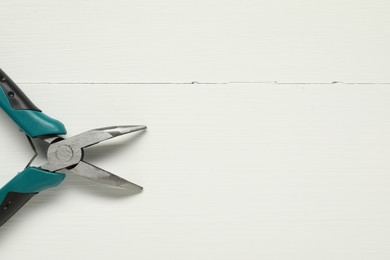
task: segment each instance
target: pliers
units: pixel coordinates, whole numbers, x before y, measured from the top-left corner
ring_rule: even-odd
[[[38,109],[12,80],[0,68],[0,107],[4,110],[26,135],[35,152],[34,156],[25,169],[8,182],[4,187],[0,189],[0,227],[18,211],[23,205],[35,195],[48,188],[56,187],[63,181],[66,173],[73,173],[94,181],[100,183],[128,189],[142,190],[142,187],[84,161],[84,148],[91,146],[103,141],[122,135],[146,129],[146,126],[140,125],[117,126],[94,129],[69,138],[60,137],[67,133],[64,125],[59,121],[48,116]],[[42,141],[48,144],[47,153],[47,162],[39,167],[30,166],[32,162],[38,154],[34,146],[33,139]]]

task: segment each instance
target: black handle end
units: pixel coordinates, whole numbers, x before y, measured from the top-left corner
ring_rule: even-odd
[[[16,110],[33,110],[41,112],[42,111],[31,102],[31,101],[22,91],[3,70],[0,69],[0,87],[2,88],[6,95],[10,103],[12,108]]]
[[[35,195],[38,193],[26,193],[12,192],[8,192],[6,196],[0,206],[0,226],[1,226],[9,219],[27,202]]]

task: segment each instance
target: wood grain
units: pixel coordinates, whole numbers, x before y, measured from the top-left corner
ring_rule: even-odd
[[[102,126],[129,124],[147,124],[148,131],[102,144],[87,151],[86,160],[145,187],[141,194],[129,194],[70,175],[60,187],[38,194],[0,230],[0,259],[96,259],[244,259],[388,260],[390,256],[389,164],[390,124],[390,77],[388,71],[390,65],[389,2],[381,0],[288,0],[195,1],[171,0],[71,0],[65,1],[41,0],[2,0],[0,6],[0,66],[18,83],[37,106],[66,125],[71,135]],[[4,113],[0,111],[0,147],[0,186],[21,171],[32,155],[29,144]],[[39,165],[45,158],[38,158],[34,165]]]
[[[351,82],[390,82],[389,67],[390,26],[388,12],[390,2],[381,0],[293,0],[242,0],[238,1],[208,0],[189,1],[177,0],[98,0],[71,0],[65,1],[41,0],[37,1],[17,0],[2,0],[1,5],[0,28],[0,52],[1,66],[20,82],[131,82],[135,83],[178,82],[270,82],[321,82],[330,83],[334,81]]]
[[[388,163],[390,138],[390,121],[388,116],[390,92],[389,85],[366,85],[352,86],[343,84],[325,85],[272,84],[178,85],[25,85],[20,85],[37,105],[66,124],[71,134],[102,126],[118,124],[145,124],[149,127],[146,133],[122,138],[90,149],[87,155],[89,161],[143,186],[146,190],[142,194],[130,195],[69,175],[63,185],[35,196],[30,203],[2,228],[0,235],[0,259],[40,259],[44,257],[59,259],[105,259],[109,258],[170,259],[388,259],[389,254],[390,180]],[[4,114],[0,112],[0,131],[2,135],[0,148],[2,171],[0,182],[4,183],[22,168],[32,154],[23,136]]]

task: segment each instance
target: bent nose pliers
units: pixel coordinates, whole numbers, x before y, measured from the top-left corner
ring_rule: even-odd
[[[23,171],[19,173],[2,188],[0,190],[0,227],[20,209],[28,200],[41,191],[58,185],[65,179],[65,173],[73,173],[97,182],[110,185],[129,189],[142,190],[142,187],[84,161],[83,158],[85,148],[106,140],[125,134],[146,129],[146,126],[139,125],[121,126],[117,126],[94,129],[69,138],[60,137],[65,135],[67,131],[61,122],[46,115],[32,103],[29,99],[13,81],[0,69],[0,106],[12,119],[26,135],[35,152],[34,156],[28,165]],[[47,155],[47,163],[39,167],[35,167],[29,166],[37,155],[32,139],[38,139],[48,144]]]

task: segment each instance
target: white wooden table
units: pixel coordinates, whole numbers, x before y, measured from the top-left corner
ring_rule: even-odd
[[[234,1],[80,0],[57,1],[49,0],[3,0],[0,4],[0,65],[44,112],[66,124],[70,135],[103,126],[129,124],[147,124],[148,131],[102,144],[88,150],[87,160],[145,187],[143,193],[132,195],[70,175],[62,185],[38,194],[0,230],[0,259],[211,259],[308,259],[390,259],[390,117],[390,50],[390,2],[382,0],[281,1],[249,0]],[[25,137],[2,111],[0,117],[0,184],[4,184],[25,166],[32,154]]]

